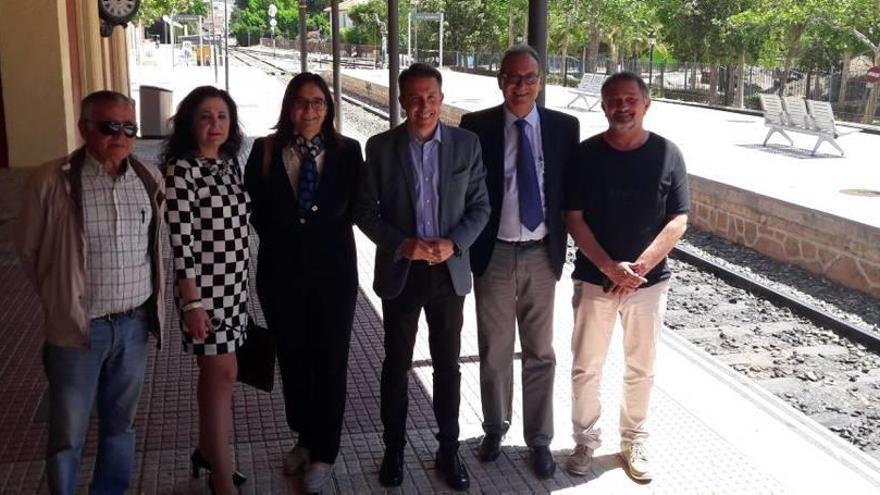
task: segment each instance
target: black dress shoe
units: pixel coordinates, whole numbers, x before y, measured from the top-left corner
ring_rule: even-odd
[[[387,449],[385,452],[379,473],[379,480],[382,485],[388,487],[392,487],[401,486],[403,479],[403,451]]]
[[[501,452],[500,446],[501,436],[496,434],[486,434],[483,438],[478,449],[478,457],[480,461],[485,462],[493,461],[497,459]]]
[[[450,487],[457,491],[463,491],[469,489],[469,475],[457,452],[452,454],[445,453],[438,450],[436,455],[435,462],[436,467]]]
[[[531,447],[532,460],[534,471],[538,478],[545,479],[552,477],[556,468],[556,464],[548,447],[547,446]]]

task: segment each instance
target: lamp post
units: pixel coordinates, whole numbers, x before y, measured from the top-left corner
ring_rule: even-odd
[[[648,36],[648,42],[650,47],[649,54],[649,79],[648,83],[649,89],[652,89],[653,81],[653,53],[656,42],[657,41],[655,31],[652,30]]]
[[[225,88],[228,93],[229,91],[229,68],[228,45],[228,31],[229,27],[228,18],[228,2],[224,0],[224,31],[223,29],[224,37],[224,59],[225,81]]]
[[[277,21],[275,17],[278,11],[277,7],[273,3],[268,6],[267,12],[270,18],[269,22],[270,28],[270,35],[272,39],[272,54],[273,60],[275,57],[275,35],[274,37],[275,28],[277,25]]]
[[[307,5],[306,0],[299,0],[299,20],[300,42],[300,61],[301,73],[305,73],[308,69],[307,62],[307,57],[308,53],[307,46],[307,25],[306,21],[307,13]]]

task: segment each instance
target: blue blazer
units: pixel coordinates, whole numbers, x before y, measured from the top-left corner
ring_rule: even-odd
[[[572,116],[538,106],[541,125],[542,147],[544,159],[544,175],[543,180],[545,205],[547,214],[545,220],[548,231],[546,246],[551,265],[558,281],[565,260],[566,236],[562,215],[563,193],[563,180],[566,168],[575,157],[575,152],[580,139],[578,120]],[[483,153],[483,160],[487,171],[486,182],[491,208],[491,212],[488,223],[472,247],[470,254],[473,273],[478,276],[485,272],[494,248],[499,228],[504,189],[504,108],[500,106],[466,114],[462,118],[460,126],[476,133],[479,137]]]
[[[416,218],[417,200],[412,160],[409,150],[410,137],[405,124],[372,137],[366,143],[366,162],[359,186],[354,211],[354,221],[377,246],[375,264],[374,290],[382,299],[392,299],[400,294],[407,280],[410,261],[397,255],[406,238],[417,237]],[[489,201],[485,185],[485,175],[478,138],[473,133],[441,124],[441,142],[439,156],[439,227],[442,237],[451,239],[457,251],[446,262],[456,294],[464,297],[472,288],[469,249],[489,219]]]

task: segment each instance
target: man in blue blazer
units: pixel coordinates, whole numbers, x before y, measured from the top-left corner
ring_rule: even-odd
[[[469,487],[469,475],[458,454],[460,385],[459,356],[464,296],[471,290],[470,261],[468,251],[488,220],[489,206],[479,142],[474,134],[438,122],[443,99],[441,74],[429,65],[416,63],[399,75],[400,102],[407,115],[406,123],[369,139],[366,145],[366,163],[355,208],[355,222],[376,245],[374,289],[381,298],[385,333],[385,352],[381,380],[381,412],[386,450],[378,477],[384,486],[399,486],[403,478],[403,455],[408,399],[408,377],[420,313],[424,309],[428,324],[433,373],[433,407],[439,430],[436,463],[438,469],[452,488],[463,491]]]
[[[502,105],[462,116],[461,127],[475,132],[480,137],[487,174],[486,182],[492,209],[489,221],[470,251],[476,298],[484,437],[477,453],[482,461],[494,461],[500,454],[500,443],[511,422],[515,329],[518,324],[522,353],[522,370],[524,438],[531,450],[533,467],[538,477],[547,478],[554,474],[555,464],[549,448],[553,435],[553,390],[555,359],[553,347],[553,308],[555,285],[560,277],[565,258],[566,238],[562,215],[564,169],[573,157],[579,140],[579,123],[575,117],[536,106],[536,98],[542,87],[542,73],[539,55],[531,46],[519,45],[506,50],[497,80],[504,97]]]

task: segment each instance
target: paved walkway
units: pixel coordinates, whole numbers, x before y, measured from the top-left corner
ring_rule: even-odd
[[[619,335],[613,343],[602,390],[606,413],[601,422],[606,441],[589,476],[575,478],[559,470],[551,480],[539,481],[532,476],[521,432],[521,399],[517,391],[512,429],[504,442],[503,454],[495,463],[481,464],[474,455],[481,433],[477,349],[472,297],[467,297],[462,342],[462,455],[472,475],[472,492],[507,493],[586,492],[599,494],[638,493],[676,494],[831,493],[871,494],[880,492],[880,464],[849,445],[670,332],[663,334],[656,387],[651,406],[651,453],[657,475],[653,484],[635,484],[622,471],[617,453],[616,423],[622,372]],[[46,386],[39,360],[41,340],[39,305],[13,255],[0,245],[0,398],[0,484],[0,493],[23,494],[46,492],[43,454],[46,437]],[[176,318],[169,315],[168,347],[150,354],[146,386],[137,416],[137,493],[206,493],[205,483],[189,477],[188,456],[196,441],[195,360],[180,349]],[[376,477],[382,453],[378,390],[381,361],[383,356],[381,320],[371,288],[373,245],[358,235],[358,248],[362,293],[357,305],[349,374],[348,403],[341,451],[330,493],[382,493]],[[233,442],[237,466],[252,477],[241,491],[247,494],[297,493],[302,490],[301,479],[283,477],[280,460],[294,442],[285,424],[280,390],[268,394],[237,386],[234,404],[235,426]],[[426,332],[421,331],[416,345],[414,369],[411,376],[406,481],[398,493],[433,493],[447,490],[435,474],[430,362]],[[561,464],[573,444],[570,435],[570,384],[571,285],[566,275],[557,288],[554,344],[557,354],[554,455]],[[231,85],[250,135],[263,134],[275,119],[283,83],[253,70],[235,68]],[[151,78],[145,76],[152,68],[136,71],[140,83],[170,82],[177,97],[196,84],[213,83],[213,72],[194,67],[167,73],[157,66]],[[96,453],[92,427],[81,473],[83,489]],[[138,142],[139,152],[144,157],[156,156],[156,142]],[[583,121],[598,118],[598,114],[582,112],[583,135],[596,131]],[[699,114],[684,120],[710,119]],[[740,117],[724,113],[720,120]],[[447,88],[447,99],[454,89],[454,82]],[[685,144],[686,150],[702,146]],[[762,137],[761,127],[752,127]]]

